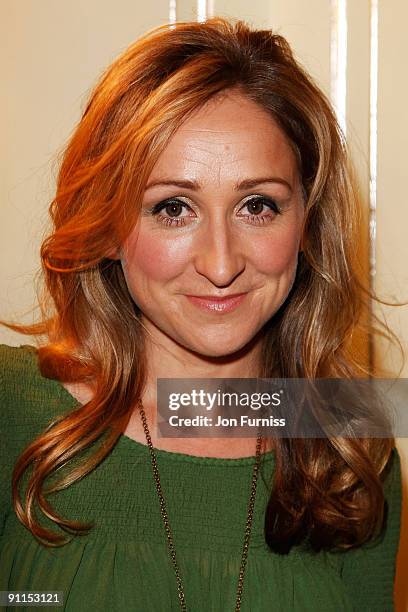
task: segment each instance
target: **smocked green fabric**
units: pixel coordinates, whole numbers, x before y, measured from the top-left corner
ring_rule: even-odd
[[[77,536],[67,545],[57,548],[43,547],[17,519],[11,502],[11,477],[13,465],[25,446],[46,427],[53,417],[73,410],[79,404],[59,382],[41,377],[35,349],[27,345],[16,347],[0,345],[1,402],[0,419],[1,448],[0,463],[0,591],[63,591],[64,605],[48,610],[126,612],[163,612],[179,610],[176,582],[168,550],[147,446],[122,435],[110,455],[88,475],[50,498],[51,505],[65,518],[94,522],[94,527],[87,535]],[[263,454],[255,508],[241,612],[285,611],[314,612],[393,611],[393,584],[400,529],[401,501],[400,457],[394,448],[391,469],[386,481],[385,490],[389,507],[386,531],[376,542],[346,553],[312,553],[305,545],[293,548],[287,556],[269,551],[263,536],[264,514],[274,472],[274,452]],[[199,457],[157,449],[158,464],[184,586],[188,611],[196,612],[233,612],[253,465],[252,457],[235,459]],[[41,523],[60,530],[41,514]]]

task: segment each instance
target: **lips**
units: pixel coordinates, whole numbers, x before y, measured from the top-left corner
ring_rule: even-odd
[[[186,295],[189,301],[194,305],[203,310],[212,312],[225,313],[235,310],[243,301],[248,293],[242,293],[240,294],[235,294],[222,298],[214,296],[198,296]]]

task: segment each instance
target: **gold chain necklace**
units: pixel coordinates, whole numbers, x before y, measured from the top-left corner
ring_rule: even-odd
[[[177,563],[173,537],[170,527],[164,498],[161,486],[156,456],[147,424],[146,416],[144,410],[141,400],[138,400],[143,427],[150,452],[152,466],[158,495],[160,503],[160,509],[166,533],[169,552],[175,572],[179,601],[182,612],[187,612],[185,597],[180,571]],[[245,529],[245,533],[238,582],[235,612],[240,612],[242,597],[244,578],[251,532],[259,468],[260,463],[262,435],[258,435],[256,447],[256,457],[253,469],[251,488]]]

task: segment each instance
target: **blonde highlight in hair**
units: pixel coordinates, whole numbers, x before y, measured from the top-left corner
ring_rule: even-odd
[[[189,22],[157,27],[132,44],[102,75],[64,152],[54,198],[49,208],[54,229],[40,247],[45,291],[41,297],[42,320],[31,326],[2,323],[25,334],[45,335],[47,341],[37,348],[41,374],[56,380],[92,383],[96,392],[89,402],[58,418],[22,452],[13,471],[13,500],[18,519],[46,546],[65,544],[67,538],[41,526],[35,515],[35,505],[62,530],[75,535],[93,526],[58,516],[47,500],[47,494],[67,487],[97,466],[116,444],[142,394],[146,380],[145,335],[140,312],[129,293],[120,263],[110,257],[122,244],[138,220],[141,199],[152,168],[171,137],[188,116],[216,95],[235,88],[265,110],[278,122],[296,152],[305,200],[305,222],[296,277],[289,298],[263,329],[261,377],[306,378],[353,378],[373,375],[356,340],[378,332],[394,341],[393,334],[364,323],[370,299],[379,299],[365,286],[356,245],[360,240],[361,217],[345,144],[328,100],[294,58],[286,39],[268,30],[253,30],[243,22],[214,18],[203,23]],[[373,537],[383,523],[384,499],[382,485],[394,439],[276,439],[276,470],[265,522],[265,536],[270,548],[284,553],[307,536],[314,550],[357,546]],[[18,489],[22,475],[32,467],[23,505]],[[95,442],[102,440],[98,450],[74,468],[75,461]],[[45,481],[63,467],[69,472],[45,490]]]

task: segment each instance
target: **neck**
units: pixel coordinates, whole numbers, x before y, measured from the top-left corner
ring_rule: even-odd
[[[260,352],[261,346],[260,342],[255,342],[232,354],[218,357],[201,355],[177,343],[153,329],[146,337],[146,357],[147,363],[146,382],[142,398],[142,402],[154,447],[170,451],[202,456],[233,458],[237,457],[254,456],[256,451],[256,436],[247,438],[220,438],[216,437],[206,438],[200,437],[167,438],[159,437],[157,426],[157,378],[256,378],[259,374]],[[147,443],[138,407],[135,408],[125,434],[138,441]],[[261,453],[272,448],[271,441],[264,440]]]

